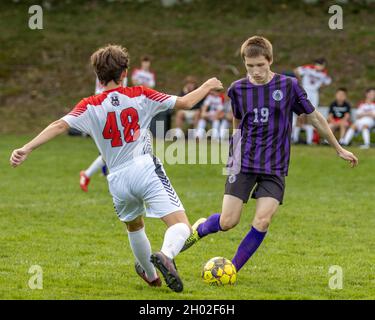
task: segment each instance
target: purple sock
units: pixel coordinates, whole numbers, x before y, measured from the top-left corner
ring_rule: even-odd
[[[262,242],[267,232],[261,232],[257,230],[252,226],[251,230],[245,237],[240,244],[234,257],[232,260],[232,262],[236,268],[237,272],[241,269],[244,264],[245,264],[258,248]]]
[[[201,238],[209,234],[214,233],[215,233],[222,230],[220,224],[220,216],[219,212],[208,217],[206,221],[198,226],[197,231],[200,238],[201,236]]]

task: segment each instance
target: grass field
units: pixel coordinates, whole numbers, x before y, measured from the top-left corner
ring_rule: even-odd
[[[0,166],[1,170],[0,191],[0,299],[375,299],[375,241],[374,236],[375,214],[374,196],[375,192],[374,149],[363,151],[353,148],[360,158],[360,166],[352,170],[327,147],[293,147],[290,175],[287,179],[285,202],[281,207],[262,246],[239,274],[237,285],[233,287],[213,288],[204,284],[200,278],[200,270],[203,263],[213,256],[222,255],[231,259],[238,244],[247,231],[254,211],[254,201],[248,203],[239,227],[227,233],[217,234],[205,239],[195,247],[177,257],[176,261],[185,285],[184,293],[176,294],[166,288],[150,288],[133,272],[133,259],[123,225],[118,220],[113,210],[105,179],[99,175],[94,177],[88,194],[81,192],[78,185],[78,172],[89,164],[98,154],[91,139],[62,137],[39,149],[20,168],[14,169],[7,165],[11,149],[22,145],[30,136],[1,135],[0,140]],[[222,165],[165,165],[166,170],[185,207],[192,223],[196,218],[220,211],[225,176],[221,175]],[[154,250],[160,249],[164,227],[160,220],[146,219],[147,231]],[[330,275],[328,271],[333,264],[343,268],[344,280],[342,290],[331,290],[328,286]],[[33,264],[43,268],[43,290],[32,290],[27,286],[31,275],[27,272]]]

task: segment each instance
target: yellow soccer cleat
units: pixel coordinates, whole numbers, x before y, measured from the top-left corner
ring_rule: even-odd
[[[188,249],[193,245],[200,240],[200,237],[197,231],[198,226],[203,223],[208,219],[205,218],[200,218],[194,223],[192,227],[193,231],[191,235],[189,236],[180,252],[182,252]]]

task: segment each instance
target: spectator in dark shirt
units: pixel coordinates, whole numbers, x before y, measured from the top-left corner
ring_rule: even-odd
[[[328,122],[331,129],[334,133],[338,129],[340,132],[340,143],[342,143],[346,131],[350,125],[350,119],[351,107],[347,100],[347,88],[339,88],[336,92],[336,99],[330,105],[329,109]]]
[[[175,117],[175,135],[179,138],[184,137],[183,129],[185,121],[190,125],[196,126],[200,117],[203,100],[195,105],[192,109],[188,110],[178,110]],[[181,97],[196,89],[197,87],[197,81],[195,77],[191,76],[187,76],[184,81],[184,85],[180,94]]]

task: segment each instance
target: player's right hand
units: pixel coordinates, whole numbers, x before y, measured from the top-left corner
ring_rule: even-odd
[[[211,89],[209,90],[223,90],[223,86],[222,82],[215,77],[213,77],[206,81],[205,84],[206,85]]]
[[[12,153],[10,159],[10,163],[12,167],[16,167],[23,163],[26,159],[29,153],[25,148],[21,148],[19,149],[15,149]]]

